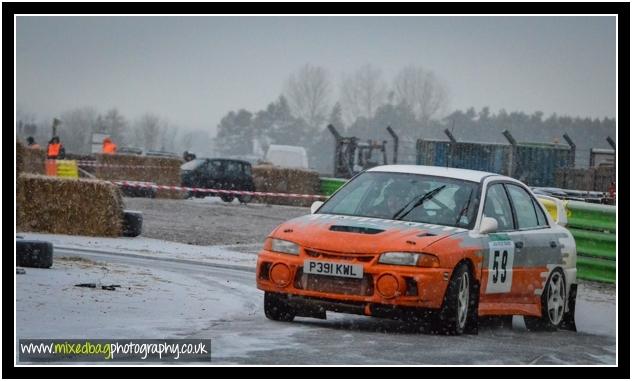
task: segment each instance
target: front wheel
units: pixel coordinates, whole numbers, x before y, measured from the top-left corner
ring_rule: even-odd
[[[457,267],[454,271],[446,292],[441,310],[435,317],[434,325],[436,330],[442,333],[453,335],[460,335],[467,331],[474,332],[477,330],[471,328],[472,324],[476,324],[478,315],[477,304],[478,297],[474,292],[477,288],[468,265],[464,263]]]
[[[563,272],[559,269],[555,269],[550,275],[541,298],[541,306],[542,316],[538,318],[529,316],[524,317],[526,328],[531,331],[555,330],[560,326],[565,314],[566,299],[567,297],[565,280]]]
[[[239,202],[245,204],[250,203],[252,199],[252,195],[248,195],[244,194],[245,195],[239,195],[238,198]]]
[[[289,305],[286,298],[279,294],[269,292],[265,292],[264,297],[264,308],[265,316],[269,319],[277,321],[281,321],[290,322],[294,320],[296,313]]]

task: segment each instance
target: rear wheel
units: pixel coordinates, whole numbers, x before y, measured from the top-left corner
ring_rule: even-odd
[[[476,303],[478,296],[474,295],[475,283],[467,264],[463,263],[457,267],[454,271],[446,292],[441,310],[435,315],[433,327],[441,333],[453,335],[459,335],[465,332],[476,332],[476,328],[472,326],[477,324],[477,312]]]
[[[265,292],[264,297],[264,308],[265,316],[269,319],[277,321],[282,321],[289,322],[293,321],[295,316],[296,316],[296,312],[291,308],[287,302],[287,297],[283,295],[269,292]]]
[[[541,306],[542,316],[538,318],[537,317],[525,316],[524,318],[527,329],[533,331],[550,330],[554,330],[558,328],[562,322],[565,314],[566,298],[567,298],[566,287],[564,276],[560,269],[555,269],[550,275],[541,298]]]
[[[234,196],[225,194],[221,194],[220,197],[224,202],[228,202],[228,203],[233,201],[234,200]]]

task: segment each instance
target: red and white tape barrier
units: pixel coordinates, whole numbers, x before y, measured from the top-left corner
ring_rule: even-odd
[[[288,193],[259,192],[236,190],[213,189],[207,188],[198,188],[174,186],[152,184],[150,183],[143,183],[128,181],[111,181],[109,182],[119,186],[124,186],[140,188],[148,188],[169,190],[194,192],[209,193],[232,194],[241,195],[262,196],[277,197],[300,198],[325,199],[329,197],[321,195],[317,195]]]
[[[89,167],[98,167],[121,168],[165,168],[164,166],[150,165],[130,165],[108,164],[98,163],[95,161],[88,161],[81,160],[77,161],[78,166]]]

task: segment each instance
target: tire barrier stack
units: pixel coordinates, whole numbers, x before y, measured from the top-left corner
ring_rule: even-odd
[[[16,265],[20,267],[49,268],[53,265],[53,247],[52,243],[44,241],[32,240],[16,239]]]
[[[578,278],[583,279],[611,283],[615,283],[616,277],[616,207],[608,205],[603,205],[570,200],[562,201],[565,211],[565,215],[562,219],[562,224],[566,226],[574,237],[576,243]],[[554,219],[559,220],[555,203],[538,198]]]
[[[28,231],[61,234],[96,236],[121,236],[123,231],[123,201],[119,189],[114,185],[98,180],[76,179],[68,179],[38,175],[26,174],[20,174],[17,181],[16,209],[17,219],[16,227],[18,231]]]
[[[123,226],[122,235],[126,237],[136,237],[140,235],[142,231],[142,227],[143,219],[142,212],[129,210],[124,210],[123,215]]]

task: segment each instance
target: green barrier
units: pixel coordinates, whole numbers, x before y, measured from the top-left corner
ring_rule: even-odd
[[[616,207],[608,205],[594,204],[571,200],[566,203],[567,212],[568,226],[584,230],[603,231],[608,231],[615,234],[616,228]]]
[[[321,194],[327,196],[331,195],[343,185],[346,183],[347,179],[331,178],[320,178],[320,188]]]
[[[616,235],[606,233],[568,228],[575,239],[578,255],[594,257],[616,261]]]
[[[615,283],[616,266],[616,262],[611,260],[607,260],[596,258],[578,256],[577,261],[577,274],[578,278],[583,279],[611,283]]]
[[[570,200],[565,205],[568,222],[567,226],[575,240],[578,256],[577,260],[578,278],[603,282],[613,283],[616,278],[616,207],[607,205],[594,204]]]

